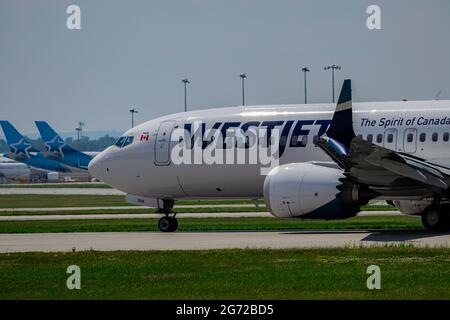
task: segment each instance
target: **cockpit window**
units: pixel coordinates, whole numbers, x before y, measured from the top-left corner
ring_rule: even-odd
[[[133,142],[134,138],[133,136],[123,136],[118,139],[114,145],[120,148],[123,148],[129,145]]]
[[[134,137],[132,136],[128,136],[124,142],[122,147],[128,146],[128,145],[132,144],[132,143],[134,139]]]
[[[120,148],[122,147],[124,140],[125,142],[126,137],[121,137],[116,141],[115,146],[116,146]]]

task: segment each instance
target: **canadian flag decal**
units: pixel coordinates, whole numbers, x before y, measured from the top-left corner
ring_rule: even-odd
[[[149,133],[145,132],[143,133],[142,133],[140,137],[140,141],[149,141]]]

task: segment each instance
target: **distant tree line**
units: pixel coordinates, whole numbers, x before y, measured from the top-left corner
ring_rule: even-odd
[[[102,151],[113,144],[117,139],[117,138],[107,135],[96,139],[92,140],[88,137],[82,137],[78,142],[78,139],[74,139],[70,137],[65,139],[65,143],[81,151]],[[36,140],[29,139],[37,149],[42,150],[46,150],[41,138],[39,138]],[[0,153],[4,153],[9,152],[9,148],[5,140],[0,139]]]

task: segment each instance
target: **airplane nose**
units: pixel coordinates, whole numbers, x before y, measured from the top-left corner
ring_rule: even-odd
[[[106,167],[105,162],[105,157],[103,153],[100,153],[95,157],[91,160],[88,166],[88,170],[91,176],[102,181],[104,181]]]

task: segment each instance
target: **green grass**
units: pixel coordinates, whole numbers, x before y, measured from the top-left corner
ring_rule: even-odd
[[[57,188],[79,188],[86,189],[93,188],[112,189],[112,187],[103,183],[66,183],[68,184],[62,183],[49,183],[45,184],[43,183],[41,184],[0,184],[0,188],[6,189],[11,188],[36,188],[40,189]]]
[[[62,208],[57,211],[6,211],[2,212],[0,208],[0,216],[16,216],[39,215],[77,215],[86,214],[90,215],[109,214],[141,214],[156,213],[156,209],[136,207],[132,209],[116,209],[112,210],[108,209],[84,210],[65,210]],[[258,208],[252,207],[215,207],[209,208],[199,207],[201,208],[193,207],[187,208],[176,208],[176,213],[213,213],[246,212],[267,212],[267,208],[263,207]]]
[[[251,230],[289,230],[364,229],[424,229],[418,217],[404,216],[396,216],[394,217],[356,217],[344,220],[326,221],[320,221],[314,220],[310,221],[290,220],[271,218],[186,218],[179,219],[179,231],[228,231]],[[36,233],[59,232],[124,232],[147,231],[158,231],[157,223],[158,219],[151,218],[149,219],[118,219],[84,220],[36,221],[0,221],[0,233]]]
[[[0,208],[25,208],[68,207],[82,207],[105,206],[130,206],[125,201],[125,196],[119,195],[107,195],[109,196],[101,195],[33,195],[26,194],[28,195],[0,195]]]
[[[121,195],[40,195],[26,194],[24,195],[0,195],[0,208],[45,208],[52,207],[84,207],[107,206],[129,206],[131,205],[125,202],[125,196]],[[235,200],[179,200],[175,203],[178,205],[218,205],[241,204],[254,204],[249,200]],[[263,200],[258,203],[264,204]]]
[[[282,250],[219,250],[197,251],[141,252],[97,252],[93,251],[74,253],[22,253],[0,254],[0,299],[450,299],[450,249],[421,249],[409,247],[385,247],[381,248]],[[66,270],[69,265],[78,265],[81,269],[81,290],[67,290],[66,285],[67,276]],[[374,264],[381,268],[381,290],[367,290],[367,266]]]
[[[226,200],[178,200],[176,201],[176,205],[236,205],[240,204],[251,205],[255,205],[253,204],[255,203],[250,200],[242,199],[230,199]],[[257,203],[261,206],[265,206],[265,204],[263,200],[258,200]]]
[[[0,195],[0,208],[35,208],[80,207],[111,206],[129,206],[131,205],[125,202],[125,196],[121,195],[31,195],[28,194],[24,195]],[[241,204],[250,205],[254,203],[250,200],[240,199],[232,199],[228,200],[180,200],[176,201],[177,205],[232,205]],[[361,209],[365,210],[395,210],[395,208],[391,206],[381,206],[366,206]],[[264,200],[259,200],[258,202],[261,207],[264,207]],[[252,208],[255,212],[255,207]]]

